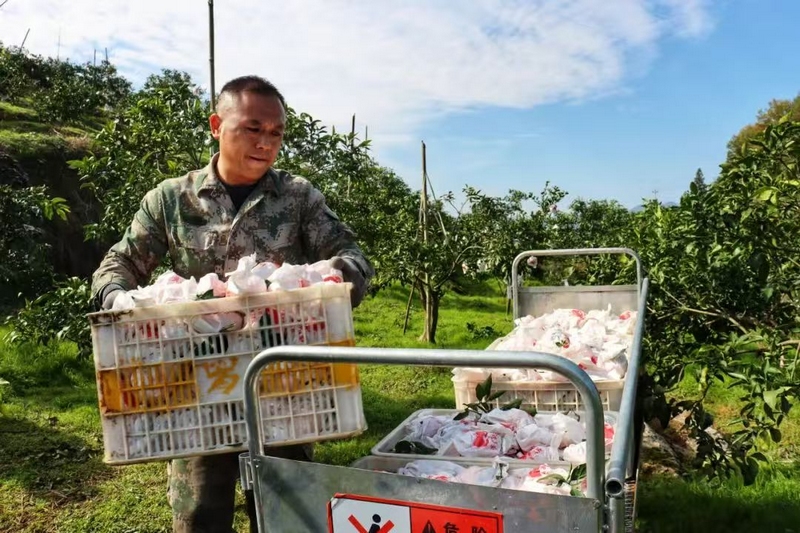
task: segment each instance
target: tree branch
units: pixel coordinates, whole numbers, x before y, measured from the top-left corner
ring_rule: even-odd
[[[726,320],[730,322],[740,330],[744,334],[748,333],[748,330],[732,317],[724,313],[718,312],[705,311],[688,307],[689,306],[682,305],[681,310],[690,312],[702,315],[715,317]]]

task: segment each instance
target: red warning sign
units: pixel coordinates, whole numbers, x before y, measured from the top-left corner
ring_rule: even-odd
[[[343,494],[336,494],[328,506],[330,533],[503,533],[503,521],[502,514],[489,512],[433,505],[359,495]]]
[[[500,515],[451,508],[419,507],[411,507],[411,533],[502,533],[502,524]]]

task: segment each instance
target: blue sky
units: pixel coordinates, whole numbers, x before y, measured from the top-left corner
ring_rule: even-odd
[[[741,0],[715,4],[710,10],[714,25],[707,35],[691,39],[668,38],[644,71],[620,84],[618,93],[585,102],[548,104],[528,110],[486,108],[431,123],[419,134],[427,143],[429,173],[439,189],[454,189],[467,182],[494,194],[502,194],[510,188],[539,191],[546,180],[568,191],[571,197],[615,199],[630,207],[655,194],[664,201],[677,201],[700,167],[708,181],[716,177],[726,154],[726,142],[774,98],[794,98],[800,91],[800,34],[796,28],[800,15],[800,2]],[[419,174],[419,146],[388,149],[385,159],[407,176]]]
[[[575,197],[615,199],[631,208],[655,193],[664,201],[678,200],[699,167],[712,180],[725,156],[726,142],[774,98],[792,98],[800,92],[800,38],[796,29],[800,8],[798,0],[446,0],[284,0],[279,3],[216,0],[217,84],[237,75],[254,72],[273,80],[296,108],[340,129],[347,128],[354,112],[361,132],[367,124],[377,160],[399,172],[415,189],[420,183],[420,140],[427,143],[429,172],[437,192],[459,191],[466,183],[498,196],[511,188],[539,191],[548,179]],[[208,81],[206,3],[194,1],[10,0],[0,11],[0,40],[9,45],[21,42],[27,28],[32,29],[25,46],[35,53],[90,61],[94,50],[108,47],[111,60],[135,83],[161,67],[187,70],[204,86]]]

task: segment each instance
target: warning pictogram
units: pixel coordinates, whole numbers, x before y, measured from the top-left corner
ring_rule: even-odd
[[[348,520],[356,529],[358,533],[389,533],[395,527],[391,520],[387,521],[381,525],[383,521],[380,515],[376,514],[372,515],[372,523],[369,530],[364,527],[355,516],[351,514],[348,518]]]
[[[329,523],[331,530],[335,533],[410,533],[410,517],[408,507],[377,502],[343,498],[335,498],[330,502]]]
[[[503,525],[502,514],[490,512],[440,506],[355,495],[338,494],[329,503],[329,521],[330,533],[503,533]]]

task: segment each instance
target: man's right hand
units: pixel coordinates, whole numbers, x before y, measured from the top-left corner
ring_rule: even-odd
[[[125,291],[120,285],[114,284],[110,285],[103,289],[102,310],[112,310],[114,302],[117,297]]]

